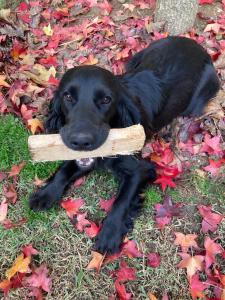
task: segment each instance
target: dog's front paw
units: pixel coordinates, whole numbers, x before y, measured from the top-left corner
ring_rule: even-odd
[[[54,195],[54,192],[50,190],[50,191],[46,188],[45,187],[40,189],[30,196],[29,200],[29,204],[30,208],[34,211],[41,211],[45,210],[50,209],[57,200]]]
[[[103,254],[108,253],[106,254],[111,254],[118,253],[123,240],[124,234],[123,225],[119,226],[112,223],[105,222],[100,232],[96,238],[95,249],[97,251]]]

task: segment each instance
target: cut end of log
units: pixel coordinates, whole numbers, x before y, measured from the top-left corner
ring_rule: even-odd
[[[105,143],[98,148],[92,151],[75,151],[67,147],[63,142],[59,134],[37,135],[33,135],[28,138],[28,144],[31,155],[33,161],[38,162],[64,160],[72,160],[84,158],[92,158],[112,156],[119,155],[129,155],[139,151],[143,148],[145,140],[145,135],[144,128],[140,125],[136,125],[125,128],[115,129],[111,129]]]

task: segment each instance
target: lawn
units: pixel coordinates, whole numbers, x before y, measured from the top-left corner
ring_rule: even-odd
[[[7,229],[3,219],[0,225],[0,298],[3,299],[1,284],[6,277],[7,270],[11,267],[25,245],[31,244],[39,253],[33,256],[31,266],[32,276],[40,265],[46,264],[52,283],[49,293],[43,292],[45,300],[113,300],[117,299],[164,300],[189,300],[193,299],[224,300],[225,294],[224,278],[225,274],[225,221],[221,219],[225,212],[225,170],[224,166],[225,134],[225,110],[224,97],[225,83],[224,45],[225,17],[222,1],[205,1],[213,3],[200,6],[198,16],[193,30],[185,34],[204,46],[212,57],[221,81],[220,97],[211,103],[203,117],[196,119],[179,118],[174,125],[173,135],[169,134],[169,128],[165,128],[151,140],[142,153],[146,159],[152,159],[157,165],[158,178],[162,178],[165,170],[170,170],[169,183],[164,192],[161,184],[151,184],[141,195],[144,200],[143,208],[135,223],[134,229],[127,237],[136,246],[135,253],[142,253],[139,258],[126,254],[102,266],[100,272],[86,269],[92,257],[94,239],[76,229],[76,216],[72,221],[61,206],[55,207],[46,212],[35,213],[29,209],[28,202],[29,196],[37,187],[41,180],[47,179],[59,166],[61,162],[47,163],[32,163],[26,141],[31,133],[30,123],[35,119],[42,123],[46,117],[49,105],[60,78],[66,69],[79,65],[90,64],[102,66],[120,75],[128,58],[153,41],[168,36],[161,24],[152,23],[153,7],[146,0],[78,1],[66,0],[24,1],[16,8],[18,1],[8,1],[0,0],[0,8],[10,7],[11,11],[0,11],[0,87],[0,221],[2,216],[2,204],[6,197],[9,205],[6,219],[16,226]],[[73,184],[63,198],[82,199],[86,202],[80,209],[79,213],[87,213],[86,218],[98,225],[106,214],[100,207],[100,198],[109,199],[116,194],[118,183],[110,173],[98,170],[90,174],[80,186]],[[188,280],[187,268],[179,268],[181,247],[175,244],[175,233],[196,234],[195,238],[199,247],[192,246],[187,250],[192,259],[198,256],[205,260],[204,264],[200,264]],[[123,283],[127,293],[126,297],[119,294],[115,285],[116,277],[121,269],[121,261],[125,261],[136,274],[135,280],[127,280]],[[11,288],[5,299],[20,300],[30,299],[28,289],[24,283],[17,289]],[[11,169],[25,161],[25,166],[17,176],[8,176]],[[151,266],[148,257],[150,253],[158,254],[161,261],[155,267]],[[208,218],[204,219],[197,207],[202,204],[208,212]],[[210,215],[216,230],[204,232],[204,226],[211,225]],[[166,207],[165,196],[172,198],[171,208]],[[207,239],[213,240],[213,245],[210,249],[205,246]],[[198,288],[191,286],[193,277],[198,281]],[[159,220],[169,223],[159,229]],[[212,259],[210,266],[206,268],[206,259]],[[40,128],[35,128],[34,133],[40,133]],[[3,173],[7,175],[3,180]],[[41,300],[40,296],[34,299]],[[201,286],[203,295],[199,290]]]

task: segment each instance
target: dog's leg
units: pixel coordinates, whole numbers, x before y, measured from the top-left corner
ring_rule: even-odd
[[[82,169],[78,167],[75,161],[69,161],[64,163],[59,169],[48,181],[44,186],[39,189],[33,194],[31,196],[29,200],[29,205],[32,210],[36,211],[49,209],[51,207],[56,203],[60,202],[62,196],[64,191],[69,184],[75,180],[89,173],[93,169]]]
[[[140,199],[139,194],[147,182],[154,181],[156,177],[155,169],[153,164],[142,160],[138,160],[131,156],[118,158],[116,163],[112,163],[111,167],[118,177],[121,182],[118,195],[110,212],[103,222],[103,226],[96,240],[96,250],[102,253],[115,253],[119,251],[123,239],[127,233],[132,228],[134,216],[135,217],[140,206]]]

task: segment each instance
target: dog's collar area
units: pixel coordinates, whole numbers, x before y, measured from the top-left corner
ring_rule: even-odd
[[[87,168],[91,167],[94,163],[95,162],[95,158],[83,158],[79,159],[76,159],[76,162],[79,167],[83,168]]]

